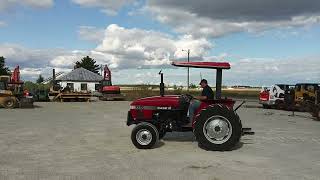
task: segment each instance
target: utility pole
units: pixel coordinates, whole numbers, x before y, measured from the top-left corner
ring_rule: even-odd
[[[189,76],[190,72],[189,74],[190,70],[188,66],[187,71],[187,92],[189,92],[189,84],[190,86],[189,80]],[[181,50],[183,51],[187,51],[188,57],[188,62],[190,62],[190,49],[186,50]]]

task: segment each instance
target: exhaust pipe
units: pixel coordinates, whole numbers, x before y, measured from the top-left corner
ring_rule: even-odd
[[[53,72],[52,80],[55,81],[56,79],[55,69],[53,67],[52,74]]]
[[[163,76],[162,69],[159,73],[159,74],[161,77],[160,90],[160,96],[162,96],[163,97],[165,93],[164,87]]]

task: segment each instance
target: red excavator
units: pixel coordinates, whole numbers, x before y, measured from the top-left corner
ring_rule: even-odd
[[[23,87],[24,82],[20,80],[20,75],[19,66],[17,66],[14,70],[11,76],[0,76],[0,106],[7,108],[24,107],[33,107],[33,98],[29,93],[29,92],[25,90],[24,92]]]
[[[111,72],[107,65],[105,65],[104,70],[104,79],[99,83],[101,84],[100,91],[102,93],[102,97],[101,95],[100,100],[108,101],[111,100],[123,100],[124,98],[125,97],[121,94],[120,87],[118,86],[114,86],[112,85],[111,76]]]

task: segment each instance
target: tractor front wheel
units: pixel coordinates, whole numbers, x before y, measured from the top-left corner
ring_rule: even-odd
[[[207,150],[212,150],[225,151],[230,150],[235,147],[240,140],[242,133],[242,127],[241,122],[238,115],[231,109],[223,105],[215,105],[209,107],[205,110],[202,111],[196,122],[194,132],[199,144],[199,146]]]
[[[139,123],[132,131],[131,138],[132,142],[135,146],[136,148],[141,149],[151,149],[159,140],[159,133],[156,127],[152,124],[147,122],[142,122],[144,123]]]

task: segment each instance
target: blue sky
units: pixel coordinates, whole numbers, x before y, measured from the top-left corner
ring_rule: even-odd
[[[191,60],[222,61],[228,61],[232,62],[232,68],[226,76],[224,83],[228,85],[242,84],[247,85],[270,85],[276,83],[294,83],[298,81],[320,81],[319,65],[320,9],[318,1],[307,0],[302,8],[290,8],[297,7],[297,1],[285,0],[286,6],[292,10],[287,14],[278,6],[276,1],[262,1],[261,6],[245,5],[246,1],[232,2],[224,4],[216,0],[211,1],[201,0],[196,5],[194,1],[180,5],[180,1],[156,0],[137,1],[131,0],[120,0],[116,2],[109,0],[46,0],[40,3],[34,0],[22,0],[9,2],[0,2],[0,56],[6,56],[8,65],[11,69],[17,64],[21,65],[23,79],[34,80],[40,73],[48,77],[52,68],[67,72],[72,69],[74,61],[79,60],[82,56],[89,55],[95,58],[99,64],[108,64],[114,71],[114,81],[121,83],[157,83],[158,77],[152,74],[160,69],[166,69],[168,74],[168,83],[185,85],[185,69],[173,69],[168,66],[172,60],[181,60],[186,58],[186,54],[181,49],[191,49]],[[194,70],[194,76],[190,79],[197,83],[200,70]],[[211,77],[211,71],[203,70],[204,77]],[[241,8],[234,11],[233,6]],[[146,77],[145,81],[140,77]]]

